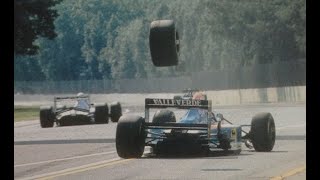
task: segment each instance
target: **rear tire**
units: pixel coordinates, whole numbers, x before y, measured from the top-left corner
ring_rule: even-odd
[[[174,66],[178,64],[179,49],[180,49],[178,32],[176,30],[173,20],[156,20],[158,21],[153,21],[150,26],[149,43],[152,60],[153,64],[156,66]]]
[[[112,104],[111,102],[110,109],[110,113],[111,121],[114,122],[118,122],[119,119],[122,115],[122,111],[121,104],[118,102],[113,102]]]
[[[152,122],[155,123],[163,123],[176,122],[176,118],[174,112],[171,111],[167,109],[160,109],[162,110],[158,110],[154,115]],[[152,148],[151,146],[151,153],[155,155],[159,155],[160,153],[159,148],[158,150],[157,146],[153,146]],[[159,133],[163,130],[156,129],[158,130],[151,130],[154,132]],[[180,95],[179,97],[181,97]],[[152,134],[151,136],[153,136]]]
[[[152,121],[154,123],[163,123],[172,122],[176,122],[176,118],[174,113],[172,111],[165,109],[160,109],[162,110],[158,110],[155,114]]]
[[[144,151],[146,134],[144,128],[144,120],[142,117],[138,116],[133,116],[123,115],[125,116],[121,116],[117,125],[116,136],[116,145],[117,153],[120,157],[125,158],[140,158],[142,155]]]
[[[54,115],[51,105],[50,107],[46,106],[44,107],[40,107],[40,124],[42,128],[46,128],[53,127],[54,123]]]
[[[108,106],[106,102],[105,104],[95,105],[95,109],[94,116],[95,123],[100,124],[107,123],[109,122],[108,115]]]
[[[275,142],[276,133],[274,120],[271,114],[269,113],[259,113],[252,118],[251,126],[251,130],[250,135],[251,133],[251,139],[254,149],[259,152],[269,152],[273,149]]]

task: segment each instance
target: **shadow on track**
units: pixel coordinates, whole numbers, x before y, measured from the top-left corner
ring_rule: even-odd
[[[174,160],[175,159],[238,159],[239,156],[249,156],[254,154],[245,153],[235,154],[233,152],[217,151],[212,151],[207,154],[203,153],[195,154],[179,154],[175,153],[165,154],[161,154],[157,155],[152,153],[145,153],[143,157],[140,159],[166,159],[170,160],[170,159]]]
[[[287,153],[290,151],[277,151],[273,150],[269,152],[258,152],[254,150],[242,150],[245,151],[249,152],[262,153]]]

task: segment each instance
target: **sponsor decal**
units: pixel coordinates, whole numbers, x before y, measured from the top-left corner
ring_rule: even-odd
[[[155,105],[172,106],[201,106],[201,101],[199,100],[182,100],[166,99],[151,99],[153,100],[153,104]]]
[[[231,133],[231,137],[232,139],[236,139],[236,128],[232,128]]]

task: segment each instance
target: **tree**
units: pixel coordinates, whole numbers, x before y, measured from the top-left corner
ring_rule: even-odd
[[[14,67],[14,80],[17,81],[40,81],[45,80],[45,75],[42,71],[41,66],[40,68],[39,62],[37,58],[33,56],[24,57],[20,56],[15,56]]]
[[[123,0],[68,0],[58,4],[54,8],[59,15],[54,21],[55,32],[59,35],[51,41],[46,38],[39,38],[33,43],[42,49],[33,58],[21,57],[15,64],[15,73],[22,75],[18,77],[23,79],[24,68],[32,65],[40,67],[47,80],[70,80],[103,79],[136,78],[144,78],[178,76],[187,76],[199,71],[211,71],[260,64],[277,63],[283,61],[289,61],[293,62],[300,59],[305,59],[306,45],[306,4],[305,0],[237,1],[221,0],[137,0],[133,1]],[[157,68],[152,64],[149,46],[149,30],[151,22],[160,19],[173,19],[179,32],[180,46],[180,52],[179,63],[177,67],[167,67]],[[36,68],[29,73],[34,73],[32,78],[24,77],[28,79],[35,79],[39,70]],[[57,0],[42,0],[43,7],[49,2],[60,2]],[[40,24],[35,21],[39,16],[29,16],[35,25]],[[31,43],[36,36],[25,35],[21,38],[29,38]],[[40,3],[40,0],[24,0],[25,4],[36,2]],[[22,29],[23,35],[29,32],[30,27]],[[38,59],[32,63],[23,62],[31,59]],[[24,48],[27,53],[35,49]],[[22,0],[15,0],[15,7],[17,2],[22,2]],[[24,5],[24,9],[31,7]],[[46,9],[54,12],[51,8]],[[26,18],[26,15],[19,18]]]
[[[39,36],[49,38],[47,39],[52,39],[56,37],[56,33],[54,31],[54,26],[53,21],[58,15],[57,11],[50,8],[59,3],[63,0],[14,0],[14,53],[18,55],[33,55],[37,53],[39,46],[32,44]]]

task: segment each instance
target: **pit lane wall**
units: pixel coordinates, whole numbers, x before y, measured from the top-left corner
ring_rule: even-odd
[[[76,94],[79,92],[83,92],[91,94],[124,93],[177,93],[187,88],[195,88],[209,91],[218,91],[223,90],[261,88],[278,87],[305,86],[306,84],[306,60],[282,62],[267,64],[255,64],[250,66],[218,69],[211,69],[204,71],[189,72],[189,73],[181,76],[167,77],[155,77],[124,79],[116,79],[112,80],[108,79],[96,80],[84,80],[62,81],[14,81],[14,94],[20,93],[21,94],[65,94],[69,93]]]
[[[236,105],[245,104],[268,103],[306,103],[306,86],[288,86],[286,87],[255,88],[253,89],[238,89],[224,90],[206,91],[208,99],[212,100],[212,105]],[[119,101],[124,106],[131,106],[144,105],[144,98],[173,98],[173,96],[178,94],[181,95],[178,91],[177,93],[122,93],[100,94],[90,94],[91,102],[96,103],[110,103],[114,101]],[[18,94],[14,94],[14,105],[48,105],[53,103],[54,94],[48,95],[42,95],[36,94],[30,95]],[[57,94],[57,96],[63,96],[74,95],[76,94]]]

